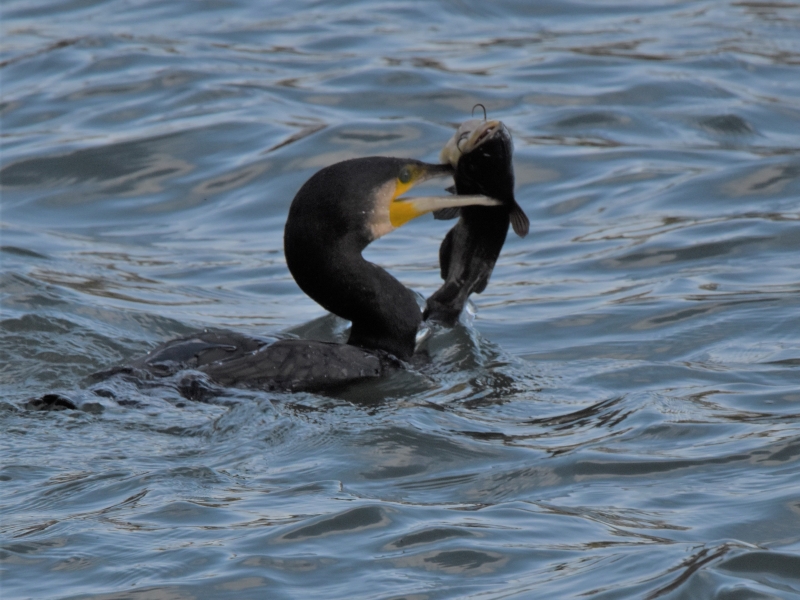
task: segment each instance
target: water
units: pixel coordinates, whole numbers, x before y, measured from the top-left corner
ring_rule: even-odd
[[[768,599],[800,597],[800,47],[800,5],[796,2],[547,2],[448,0],[425,2],[155,2],[151,0],[7,0],[2,7],[2,402],[2,597],[164,600],[196,598],[665,598]],[[431,338],[435,367],[328,395],[264,393],[233,389],[205,403],[184,399],[175,380],[148,387],[90,383],[89,374],[145,352],[161,341],[209,325],[254,333],[341,337],[344,328],[298,290],[282,261],[282,229],[290,198],[315,169],[346,157],[385,154],[431,160],[477,101],[511,128],[516,144],[517,198],[532,220],[528,238],[510,236],[473,321]],[[366,253],[424,296],[438,288],[437,247],[450,224],[424,218],[377,242]],[[79,410],[35,411],[27,401],[50,391],[69,395]],[[418,191],[440,191],[440,181]]]

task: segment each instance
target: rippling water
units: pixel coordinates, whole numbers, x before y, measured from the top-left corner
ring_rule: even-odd
[[[800,3],[763,1],[561,2],[499,1],[206,2],[135,0],[7,0],[2,6],[2,314],[0,370],[2,377],[2,597],[167,600],[198,598],[798,598],[800,587]],[[175,380],[148,387],[93,383],[86,377],[193,329],[217,325],[251,333],[341,337],[344,326],[299,292],[282,260],[282,228],[291,197],[314,170],[343,158],[380,154],[435,160],[441,147],[477,101],[511,128],[516,144],[517,198],[532,220],[528,238],[510,236],[487,290],[474,298],[477,318],[430,340],[436,368],[354,387],[338,395],[282,394],[232,390],[205,404],[184,399]],[[438,287],[437,248],[450,223],[423,218],[373,245],[367,254],[425,297]],[[52,391],[70,397],[79,409],[40,411],[29,400]]]

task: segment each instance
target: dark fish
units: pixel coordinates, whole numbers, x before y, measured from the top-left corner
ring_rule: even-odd
[[[507,235],[509,223],[519,237],[524,237],[529,231],[529,220],[514,198],[513,144],[510,134],[501,121],[470,120],[463,123],[441,152],[441,161],[450,164],[455,170],[455,185],[453,191],[458,194],[482,194],[501,201],[501,205],[495,207],[473,206],[435,211],[434,216],[441,219],[460,217],[459,221],[446,235],[439,252],[441,275],[444,283],[426,302],[424,319],[434,321],[450,326],[455,325],[471,293],[480,293],[485,289]]]

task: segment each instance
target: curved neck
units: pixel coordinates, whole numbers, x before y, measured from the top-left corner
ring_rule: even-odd
[[[303,291],[327,310],[353,323],[348,344],[370,349],[383,350],[407,361],[413,355],[417,330],[421,322],[421,313],[413,293],[385,270],[361,257],[361,244],[344,242],[315,248],[306,245],[297,249],[289,240],[285,248],[287,264],[296,281]]]

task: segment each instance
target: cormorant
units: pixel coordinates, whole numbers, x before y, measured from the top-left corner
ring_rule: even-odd
[[[364,259],[361,254],[369,243],[418,216],[436,210],[472,205],[495,206],[497,201],[482,195],[459,195],[404,198],[399,197],[413,186],[428,179],[453,174],[452,166],[430,164],[411,159],[371,157],[343,161],[318,171],[299,189],[291,205],[284,231],[284,250],[288,268],[302,290],[327,310],[353,323],[347,345],[308,340],[286,339],[273,342],[229,331],[207,331],[164,343],[144,357],[102,375],[124,372],[146,377],[170,375],[187,368],[202,371],[218,384],[289,390],[318,389],[378,375],[411,358],[422,315],[413,293],[384,269]]]
[[[455,325],[471,293],[480,293],[485,289],[505,240],[510,222],[516,234],[523,238],[529,231],[529,220],[514,198],[514,174],[512,161],[513,145],[510,134],[502,122],[495,120],[468,120],[462,124],[442,150],[440,160],[451,165],[455,170],[453,191],[458,194],[482,194],[500,201],[498,206],[471,206],[443,209],[434,213],[437,218],[453,218],[460,215],[459,221],[448,233],[441,244],[439,253],[441,274],[444,283],[426,302],[423,318],[449,326]]]

